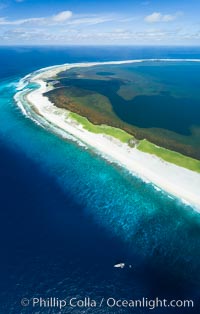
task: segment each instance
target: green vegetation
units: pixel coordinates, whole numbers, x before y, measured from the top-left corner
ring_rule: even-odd
[[[145,152],[156,155],[166,161],[177,165],[188,169],[200,173],[200,161],[183,155],[174,151],[169,150],[158,146],[146,140],[142,140],[137,147],[138,150]]]
[[[83,126],[83,128],[91,132],[96,133],[100,133],[112,136],[118,139],[122,142],[124,143],[128,143],[129,141],[129,140],[133,139],[133,136],[122,130],[121,129],[105,125],[95,125],[91,123],[88,119],[79,115],[75,113],[70,112],[69,115],[69,117],[75,120]]]
[[[166,149],[158,146],[152,143],[145,139],[138,142],[133,136],[121,129],[105,125],[95,125],[91,123],[88,119],[70,111],[69,117],[81,124],[83,128],[91,132],[100,134],[104,134],[109,135],[116,138],[122,142],[130,144],[131,148],[137,144],[137,149],[143,152],[149,153],[155,155],[160,158],[166,161],[171,163],[196,172],[200,172],[200,161],[183,155],[177,152]]]

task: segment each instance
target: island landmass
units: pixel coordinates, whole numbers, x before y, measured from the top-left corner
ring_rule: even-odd
[[[31,90],[20,88],[15,98],[26,115],[37,120],[37,116],[43,119],[52,126],[69,134],[109,160],[122,166],[135,175],[176,197],[192,205],[196,210],[200,211],[200,197],[199,193],[200,179],[200,148],[198,144],[199,129],[194,116],[184,120],[184,128],[165,122],[171,115],[167,108],[164,114],[164,121],[160,115],[164,127],[151,118],[152,110],[160,110],[158,106],[155,108],[151,107],[151,112],[147,113],[149,120],[146,126],[142,124],[142,117],[138,120],[132,119],[134,112],[141,116],[142,112],[137,107],[137,102],[142,100],[143,111],[147,100],[164,101],[172,101],[172,105],[179,106],[180,100],[185,107],[188,101],[187,95],[177,89],[170,95],[163,89],[163,85],[156,79],[137,70],[137,66],[142,60],[131,60],[122,62],[89,63],[57,66],[39,71],[25,78],[26,84],[36,84],[37,88]],[[188,123],[192,119],[192,129]],[[117,101],[118,107],[114,107]],[[165,103],[161,107],[165,109]],[[134,70],[131,65],[135,66]],[[198,101],[195,97],[194,101]]]

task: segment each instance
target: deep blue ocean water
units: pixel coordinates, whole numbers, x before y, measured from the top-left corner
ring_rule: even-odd
[[[73,47],[69,48],[5,47],[0,49],[0,107],[1,111],[0,132],[0,227],[1,254],[0,265],[0,314],[36,313],[59,313],[59,309],[22,307],[19,301],[24,297],[54,297],[63,298],[78,297],[83,298],[87,296],[97,300],[109,297],[130,299],[143,298],[193,299],[196,303],[195,309],[155,309],[155,313],[199,313],[200,277],[199,273],[200,261],[199,257],[200,247],[200,215],[188,206],[162,192],[158,192],[152,185],[143,182],[115,165],[109,163],[87,150],[70,141],[61,139],[36,125],[30,120],[24,117],[14,102],[13,97],[16,91],[16,85],[20,78],[34,70],[47,66],[69,62],[101,61],[149,58],[200,58],[200,48],[132,48],[128,47],[120,48],[86,48]],[[125,309],[115,308],[109,309],[104,307],[93,309],[65,309],[60,313],[147,313],[148,309]],[[126,268],[121,270],[112,268],[114,264],[123,261],[132,265],[132,269]]]

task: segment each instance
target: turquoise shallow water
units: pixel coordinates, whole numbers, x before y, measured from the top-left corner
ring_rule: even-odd
[[[1,187],[1,201],[3,214],[2,215],[2,235],[5,243],[7,235],[9,245],[2,250],[1,274],[4,287],[0,292],[2,298],[6,294],[9,301],[2,303],[1,313],[24,313],[32,313],[31,309],[27,312],[19,306],[20,297],[43,294],[49,296],[53,293],[57,296],[70,295],[89,295],[98,297],[112,295],[119,297],[128,297],[159,296],[197,299],[200,286],[199,268],[200,264],[198,252],[200,247],[200,215],[190,207],[183,204],[177,199],[170,198],[166,193],[157,191],[151,184],[147,184],[115,165],[107,162],[100,157],[71,141],[62,139],[38,126],[23,116],[13,99],[16,89],[16,84],[21,76],[17,75],[2,81],[0,86],[1,98],[1,113],[0,136],[3,160]],[[133,270],[114,272],[112,265],[123,260],[133,265]],[[125,309],[114,311],[118,313],[130,313]],[[12,191],[12,186],[16,186],[18,197]],[[18,178],[20,173],[25,182],[23,185]],[[31,187],[29,192],[22,190],[26,185]],[[8,181],[7,195],[2,195]],[[38,313],[54,313],[47,309]],[[27,205],[23,204],[23,194]],[[107,313],[107,308],[99,312]],[[3,153],[9,148],[9,154]],[[20,231],[16,228],[19,223]],[[160,309],[156,313],[163,313]],[[145,309],[137,312],[143,313]]]

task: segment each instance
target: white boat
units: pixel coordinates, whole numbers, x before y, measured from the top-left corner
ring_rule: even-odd
[[[117,268],[124,268],[125,267],[125,263],[118,263],[120,264],[115,264],[114,267]]]

